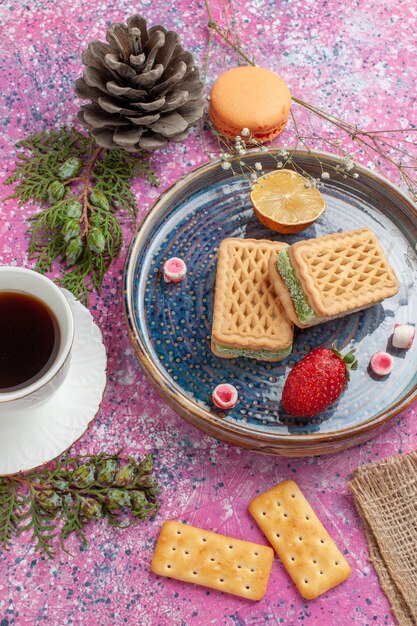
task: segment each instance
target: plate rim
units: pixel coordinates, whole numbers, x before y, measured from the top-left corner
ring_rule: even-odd
[[[172,191],[199,176],[202,170],[206,172],[219,167],[222,163],[221,158],[203,163],[187,172],[169,186],[157,197],[139,223],[132,237],[126,256],[122,277],[123,291],[123,311],[130,339],[139,358],[140,364],[147,378],[164,400],[178,414],[200,430],[205,430],[200,423],[196,424],[183,413],[191,412],[194,418],[220,428],[222,432],[245,437],[251,437],[267,447],[279,444],[288,446],[289,451],[294,450],[296,446],[310,443],[314,446],[325,444],[348,443],[350,439],[354,439],[352,445],[359,443],[357,439],[363,436],[365,441],[368,433],[374,430],[378,432],[394,417],[407,409],[417,398],[417,383],[400,399],[389,410],[385,409],[360,424],[336,431],[303,434],[291,433],[273,433],[252,429],[248,422],[229,422],[207,410],[173,387],[169,378],[160,371],[141,343],[139,329],[135,323],[133,312],[133,259],[138,256],[133,254],[145,237],[147,225],[157,213],[158,205],[164,202]],[[403,190],[383,176],[362,165],[356,165],[354,171],[376,181],[380,186],[389,187],[408,208],[413,217],[417,218],[417,208]],[[342,162],[343,157],[328,152],[316,150],[296,150],[291,153],[299,158],[308,157],[322,158],[338,163]],[[245,158],[257,156],[264,158],[268,154],[255,148],[247,151]],[[278,156],[280,151],[289,149],[281,146],[269,148],[268,152]],[[243,160],[240,155],[230,161]],[[248,440],[248,447],[252,447],[252,443]]]

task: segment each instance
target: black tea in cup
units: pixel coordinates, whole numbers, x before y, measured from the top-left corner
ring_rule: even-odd
[[[60,339],[60,331],[58,321],[53,313],[46,304],[34,296],[20,292],[10,291],[0,291],[0,392],[12,392],[28,386],[38,380],[47,372],[54,362],[59,351]]]

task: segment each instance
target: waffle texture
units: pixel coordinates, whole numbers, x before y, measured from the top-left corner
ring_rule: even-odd
[[[298,242],[288,248],[288,256],[309,306],[314,310],[315,317],[304,324],[299,322],[285,282],[275,271],[272,278],[277,292],[290,318],[300,327],[309,326],[368,307],[396,294],[398,290],[398,282],[394,271],[390,265],[378,240],[372,230],[367,227],[352,231],[337,233]]]
[[[265,240],[230,238],[222,241],[218,253],[218,257],[212,331],[212,351],[219,356],[232,358],[238,355],[239,351],[249,351],[248,356],[265,360],[277,361],[285,357],[291,350],[293,335],[293,324],[288,320],[269,280],[268,263],[270,257],[285,248],[287,244]],[[219,350],[220,345],[224,351]]]

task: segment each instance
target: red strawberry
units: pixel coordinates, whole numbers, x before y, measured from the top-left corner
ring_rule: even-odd
[[[343,392],[349,380],[349,369],[356,370],[358,363],[354,356],[355,349],[344,356],[337,351],[336,341],[331,348],[322,348],[314,349],[291,370],[284,385],[282,396],[282,403],[287,413],[299,417],[312,417],[320,413],[335,402]]]

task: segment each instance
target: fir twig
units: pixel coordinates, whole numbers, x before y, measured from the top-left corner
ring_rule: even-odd
[[[124,457],[118,452],[112,455],[105,454],[78,456],[65,456],[59,460],[25,475],[21,474],[0,479],[0,544],[8,548],[14,536],[29,531],[37,550],[51,558],[55,556],[54,542],[59,531],[61,547],[70,554],[66,548],[66,540],[74,533],[86,547],[87,539],[83,529],[90,521],[104,518],[114,527],[124,528],[155,515],[159,507],[157,496],[159,489],[153,470],[152,455],[147,455],[139,462],[131,456]]]
[[[57,282],[71,291],[77,297],[88,304],[89,293],[94,290],[100,292],[106,271],[120,252],[123,244],[121,225],[116,213],[125,213],[134,224],[137,216],[137,206],[131,188],[132,181],[139,175],[154,187],[159,184],[147,154],[143,152],[133,155],[120,149],[107,150],[96,146],[92,138],[72,129],[64,128],[58,131],[43,132],[28,138],[18,144],[22,151],[17,158],[15,170],[5,184],[15,184],[14,193],[8,198],[16,198],[21,206],[29,201],[42,204],[45,208],[30,218],[28,257],[36,261],[35,269],[42,273],[51,271],[57,259],[62,262],[62,273]]]
[[[26,512],[22,514],[19,521],[20,525],[17,530],[18,535],[26,531],[32,531],[32,540],[35,545],[35,549],[42,553],[46,554],[50,558],[54,558],[55,554],[52,543],[56,535],[56,523],[53,521],[57,513],[56,509],[51,510],[49,513],[41,508],[37,501],[36,489],[31,485],[29,485],[29,503]],[[12,480],[10,485],[14,486]]]
[[[0,542],[7,548],[11,541],[13,535],[16,531],[19,524],[22,507],[25,503],[24,497],[17,493],[15,484],[10,484],[8,480],[3,477],[0,481]]]

